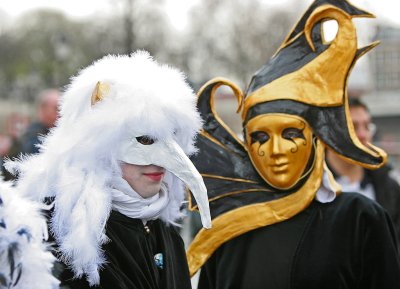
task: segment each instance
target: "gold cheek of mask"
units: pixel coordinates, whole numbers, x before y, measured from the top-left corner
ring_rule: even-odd
[[[252,119],[247,123],[246,130],[246,143],[250,158],[257,171],[268,184],[277,189],[290,189],[301,179],[312,152],[312,131],[304,119],[293,115],[283,114],[263,114]]]

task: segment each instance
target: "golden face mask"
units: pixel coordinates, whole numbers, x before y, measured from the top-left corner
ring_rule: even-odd
[[[249,121],[246,127],[246,141],[250,157],[254,165],[258,172],[268,184],[276,188],[283,190],[292,188],[301,178],[305,173],[304,171],[311,156],[312,148],[312,131],[305,121],[301,118],[296,116],[283,114],[266,114],[257,116]]]

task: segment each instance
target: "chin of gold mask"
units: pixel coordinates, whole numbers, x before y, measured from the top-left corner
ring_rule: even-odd
[[[246,129],[246,140],[249,154],[252,162],[255,167],[264,180],[273,187],[280,189],[291,189],[302,177],[312,152],[313,133],[306,121],[300,117],[286,114],[264,114],[251,119],[247,124]]]

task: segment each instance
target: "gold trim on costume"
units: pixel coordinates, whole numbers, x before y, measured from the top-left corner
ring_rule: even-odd
[[[316,193],[321,185],[322,179],[324,160],[324,145],[318,141],[315,156],[317,159],[314,169],[306,183],[296,192],[285,197],[271,201],[244,206],[227,212],[219,216],[212,220],[212,228],[208,230],[201,229],[192,242],[187,252],[187,257],[191,276],[193,276],[204,264],[215,251],[224,243],[240,235],[252,230],[286,220],[296,215],[308,207],[314,198]]]
[[[258,182],[250,180],[243,179],[237,178],[225,177],[216,175],[206,174],[202,174],[200,175],[204,178],[210,178],[217,179],[228,180],[232,181],[239,182],[251,183],[258,184]]]
[[[233,178],[214,175],[208,174],[202,174],[200,175],[204,178],[208,178],[225,180],[237,182],[247,183],[258,184],[256,181],[247,180],[238,178]],[[258,191],[271,192],[271,190],[265,189],[259,188],[261,189],[249,189],[237,191],[229,192],[209,199],[209,202],[211,202],[226,196],[237,194],[239,193],[250,192]],[[189,202],[188,209],[191,211],[193,211],[198,210],[197,204],[193,206],[192,197],[190,193],[190,190],[186,189],[188,196],[188,204]]]
[[[271,190],[267,189],[258,188],[256,189],[249,189],[237,191],[229,192],[209,199],[209,202],[211,202],[226,196],[232,195],[240,193],[249,192],[260,191],[267,192],[271,192]],[[247,180],[243,179],[235,178],[224,177],[215,175],[206,174],[202,174],[200,175],[204,178],[208,178],[225,180],[248,183],[259,184],[255,181]],[[186,189],[188,196],[188,204],[189,202],[188,210],[193,211],[198,210],[197,204],[193,206],[192,197],[189,189],[187,187]]]
[[[224,127],[227,131],[245,150],[246,148],[244,144],[236,135],[222,120],[218,115],[215,110],[214,105],[214,97],[215,93],[219,86],[224,85],[229,86],[232,90],[237,99],[238,103],[238,107],[237,112],[238,112],[242,109],[243,99],[244,99],[243,94],[240,88],[235,84],[229,80],[221,77],[217,77],[209,81],[201,87],[197,94],[199,98],[200,98],[205,89],[212,85],[212,89],[209,100],[212,113],[215,118],[223,128]]]
[[[217,196],[212,198],[208,199],[209,203],[210,203],[217,200],[222,198],[225,197],[242,193],[253,192],[272,192],[271,190],[259,188],[255,188],[253,189],[249,189],[241,190],[230,192],[223,194]],[[198,206],[196,205],[192,206],[191,196],[189,194],[190,198],[189,207],[188,207],[190,211],[196,211],[198,210]]]

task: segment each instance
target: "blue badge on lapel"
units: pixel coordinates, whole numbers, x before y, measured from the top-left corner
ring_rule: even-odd
[[[161,253],[156,253],[158,254],[154,255],[154,259],[155,263],[158,268],[163,269],[163,254]]]

